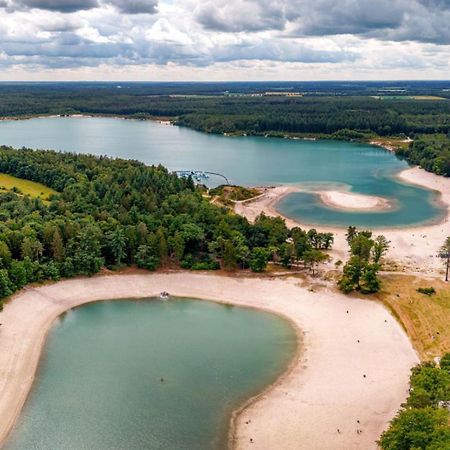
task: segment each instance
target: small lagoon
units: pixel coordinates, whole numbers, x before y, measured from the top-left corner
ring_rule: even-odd
[[[84,305],[63,315],[55,324],[50,332],[32,390],[16,426],[4,448],[8,450],[124,450],[163,450],[226,449],[231,412],[275,381],[286,369],[297,349],[297,333],[286,320],[266,312],[190,299],[173,299],[163,302],[158,299],[142,300],[117,300]]]
[[[0,144],[86,153],[139,160],[148,164],[161,164],[172,170],[197,170],[223,173],[232,183],[252,186],[286,184],[345,188],[352,192],[384,197],[394,201],[399,207],[383,212],[348,212],[336,210],[320,203],[314,193],[306,192],[290,194],[278,206],[279,212],[305,223],[344,226],[352,225],[372,227],[396,227],[421,224],[438,220],[443,217],[445,211],[438,205],[436,193],[414,186],[402,183],[394,176],[409,165],[383,149],[364,144],[335,141],[309,141],[256,137],[227,137],[197,132],[189,129],[152,122],[109,118],[37,118],[32,120],[9,121],[0,122]],[[220,183],[224,180],[211,178],[212,183]]]

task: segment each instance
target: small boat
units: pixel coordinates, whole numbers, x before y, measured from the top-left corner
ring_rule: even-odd
[[[169,297],[169,293],[165,291],[164,291],[160,293],[160,299],[165,300],[167,300]]]

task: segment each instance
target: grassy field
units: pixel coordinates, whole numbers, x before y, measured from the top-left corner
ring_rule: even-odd
[[[222,185],[217,187],[210,190],[209,193],[210,196],[215,198],[215,203],[225,206],[232,206],[233,202],[238,201],[242,201],[250,199],[257,196],[257,195],[261,194],[261,190],[253,188],[247,188],[239,186],[226,185]]]
[[[400,96],[388,95],[384,95],[382,96],[372,96],[372,98],[374,98],[384,100],[422,100],[429,101],[444,100],[448,100],[447,98],[443,97],[428,95],[420,95],[412,96],[404,95]]]
[[[450,284],[440,280],[419,278],[414,276],[386,275],[383,279],[382,290],[376,295],[393,313],[402,324],[422,359],[429,360],[450,351]],[[427,295],[417,292],[417,288],[427,288],[432,286],[437,293],[431,295]]]
[[[19,194],[28,195],[33,198],[40,197],[43,201],[48,201],[50,195],[58,193],[56,191],[42,184],[27,180],[18,178],[7,174],[0,173],[0,191],[8,191],[12,190]]]

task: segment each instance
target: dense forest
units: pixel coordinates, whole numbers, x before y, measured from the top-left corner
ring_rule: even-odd
[[[89,89],[78,91],[65,91],[11,92],[0,89],[0,116],[24,116],[38,114],[73,114],[77,113],[92,114],[121,115],[133,118],[160,117],[174,117],[178,123],[198,130],[215,133],[223,133],[244,132],[248,134],[308,133],[329,135],[344,130],[358,131],[362,134],[385,136],[416,133],[447,133],[450,129],[450,100],[433,101],[393,99],[388,101],[378,98],[353,96],[337,97],[308,96],[300,97],[274,96],[179,96],[141,95],[125,93],[120,90],[110,90]]]
[[[103,115],[117,115],[138,119],[161,117],[169,118],[179,125],[210,133],[265,135],[277,137],[292,136],[313,136],[338,139],[367,141],[379,137],[410,137],[421,142],[412,145],[410,151],[401,151],[402,155],[415,164],[419,163],[428,170],[448,176],[450,156],[448,144],[438,146],[435,139],[427,139],[428,135],[448,135],[450,131],[450,90],[439,84],[413,84],[399,91],[402,95],[393,95],[388,88],[367,83],[358,83],[347,85],[337,83],[295,84],[291,86],[280,83],[273,86],[259,83],[242,83],[126,84],[119,86],[112,84],[82,84],[0,84],[0,117],[20,117],[38,115],[98,114]],[[283,94],[283,89],[289,92],[299,89],[294,96]],[[272,89],[276,90],[269,95],[264,94]]]
[[[200,187],[196,187],[191,179],[179,178],[162,167],[146,166],[140,162],[85,155],[0,147],[0,172],[45,184],[59,192],[45,201],[12,191],[0,192],[0,298],[5,297],[31,282],[81,275],[92,275],[104,267],[115,268],[129,264],[152,270],[162,267],[180,267],[188,269],[218,269],[231,270],[249,268],[256,272],[264,271],[269,260],[288,266],[299,263],[314,272],[318,264],[326,258],[322,250],[331,247],[333,240],[332,234],[297,228],[288,230],[283,219],[260,216],[254,224],[224,208],[213,205]]]
[[[450,132],[446,135],[441,134],[425,135],[419,136],[411,142],[408,148],[398,150],[397,154],[404,157],[413,164],[419,165],[425,169],[439,175],[450,176]]]
[[[450,400],[450,352],[441,358],[440,365],[430,362],[422,363],[412,369],[410,381],[410,394],[406,402],[395,418],[391,422],[389,429],[382,434],[379,444],[383,450],[410,450],[414,449],[433,450],[450,450],[450,414],[449,410]]]

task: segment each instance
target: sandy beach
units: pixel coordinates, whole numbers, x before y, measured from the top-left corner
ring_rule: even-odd
[[[47,332],[56,318],[65,311],[84,303],[115,298],[138,298],[154,296],[165,289],[173,295],[205,299],[267,310],[288,318],[298,331],[301,349],[290,369],[277,383],[251,402],[235,417],[232,436],[235,449],[274,449],[337,450],[376,449],[375,441],[406,397],[410,368],[418,362],[418,358],[402,328],[383,306],[376,302],[351,298],[327,290],[312,292],[301,286],[297,278],[248,278],[176,272],[165,274],[124,274],[63,281],[47,286],[26,288],[7,303],[1,315],[0,346],[0,443],[4,441],[21,410],[31,386]],[[355,433],[358,428],[364,431],[360,434]]]
[[[373,232],[377,234],[384,234],[391,242],[387,258],[393,260],[399,264],[404,272],[424,274],[428,276],[442,276],[443,270],[442,261],[437,256],[438,250],[443,243],[446,237],[450,235],[450,178],[445,178],[416,167],[402,171],[398,174],[398,178],[405,183],[414,184],[431,189],[440,193],[440,201],[445,207],[447,211],[445,218],[439,223],[403,228],[378,229]],[[243,203],[235,205],[235,211],[252,221],[262,212],[270,216],[280,216],[275,206],[283,197],[291,193],[300,191],[298,187],[290,186],[280,186],[266,190],[264,195],[252,202]],[[331,255],[334,261],[347,259],[348,253],[348,247],[345,238],[346,229],[319,225],[313,227],[321,231],[333,232],[335,236],[335,241]],[[286,217],[286,222],[289,227],[299,226],[305,228],[310,228],[312,226]]]

